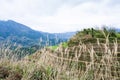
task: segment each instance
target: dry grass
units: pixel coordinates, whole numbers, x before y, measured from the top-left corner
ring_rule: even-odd
[[[23,59],[18,61],[11,59],[5,58],[1,58],[0,63],[0,80],[120,80],[120,62],[119,60],[120,56],[118,56],[119,46],[116,40],[111,47],[111,45],[106,37],[106,43],[102,44],[98,41],[97,45],[92,44],[88,44],[86,45],[81,43],[78,45],[73,47],[69,47],[65,48],[60,45],[55,51],[52,50],[48,48],[45,48],[36,52],[35,54],[28,56],[27,56]],[[6,54],[5,56],[7,57]]]

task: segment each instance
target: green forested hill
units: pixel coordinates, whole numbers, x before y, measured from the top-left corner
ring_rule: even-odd
[[[120,41],[119,42],[120,37],[120,33],[118,32],[115,31],[117,30],[110,28],[111,29],[104,28],[100,30],[99,30],[92,28],[87,28],[89,29],[85,29],[81,31],[78,31],[76,35],[71,38],[68,42],[68,45],[71,46],[78,45],[80,42],[85,43],[96,43],[99,39],[99,43],[100,42],[104,43],[106,39],[110,39],[108,40],[113,43],[115,39],[117,39],[119,43]]]
[[[37,31],[32,29],[27,26],[17,22],[11,20],[5,21],[1,21],[0,19],[0,49],[7,50],[5,49],[12,51],[11,54],[16,54],[20,55],[20,57],[30,54],[34,53],[34,52],[42,47],[46,46],[59,44],[61,42],[67,41],[71,36],[75,34],[74,32],[64,33],[53,33],[55,34],[39,31]],[[1,54],[4,55],[4,52],[0,52],[0,56]]]
[[[0,42],[5,41],[3,42],[9,41],[10,43],[14,43],[24,46],[29,46],[40,45],[37,43],[39,43],[44,46],[47,44],[52,45],[54,45],[64,41],[67,41],[71,36],[75,34],[74,32],[64,33],[53,33],[55,34],[40,31],[36,31],[32,29],[27,26],[17,22],[10,20],[6,21],[0,21]],[[57,37],[57,42],[56,40]],[[41,44],[40,42],[41,40]]]

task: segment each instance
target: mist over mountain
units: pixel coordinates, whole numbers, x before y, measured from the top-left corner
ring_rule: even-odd
[[[120,28],[114,29],[116,30],[116,32],[120,32]]]
[[[45,32],[39,31],[34,30],[25,25],[22,24],[11,20],[7,20],[9,21],[0,21],[0,41],[5,41],[3,42],[7,41],[11,41],[10,42],[19,44],[23,46],[25,46],[38,45],[38,43],[43,44],[41,45],[46,45],[47,42],[49,45],[54,45],[64,41],[66,41],[72,36],[76,33],[75,32],[59,33],[55,33],[53,34]],[[57,38],[57,42],[56,40]]]

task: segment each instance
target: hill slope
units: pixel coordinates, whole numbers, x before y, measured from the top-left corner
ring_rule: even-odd
[[[92,29],[89,28],[87,29],[85,29],[82,31],[77,32],[76,35],[75,35],[68,41],[68,45],[71,46],[78,45],[81,43],[79,42],[87,44],[90,43],[96,43],[99,39],[99,42],[104,43],[106,42],[105,39],[106,41],[107,37],[112,44],[115,40],[115,39],[119,40],[117,41],[120,42],[120,32],[119,34],[118,29],[114,29],[110,28],[111,29],[103,28],[103,30],[99,30],[91,28]]]
[[[27,26],[11,20],[7,20],[9,21],[0,21],[0,41],[10,41],[10,42],[19,44],[23,46],[27,46],[31,45],[29,46],[34,45],[38,45],[38,41],[39,43],[41,38],[42,40],[42,45],[44,45],[48,42],[45,41],[49,41],[49,44],[52,45],[56,44],[56,43],[60,43],[61,41],[65,41],[73,35],[73,32],[71,35],[67,35],[69,34],[67,33],[62,34],[64,33],[56,34],[54,34],[43,32],[33,30]],[[58,42],[55,43],[56,38],[56,36],[57,34]],[[61,35],[63,36],[60,36]]]

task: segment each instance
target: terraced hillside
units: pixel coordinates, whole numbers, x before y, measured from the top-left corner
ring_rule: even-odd
[[[63,46],[63,44],[60,44],[57,48],[53,49],[49,48],[49,47],[39,50],[35,53],[29,56],[27,56],[23,59],[18,61],[16,61],[13,59],[7,59],[6,57],[0,60],[0,79],[11,80],[120,80],[120,42],[119,44],[116,38],[115,37],[112,41],[112,43],[108,37],[105,38],[101,38],[104,39],[104,42],[99,41],[92,43],[94,42],[85,42],[79,41],[79,44],[74,44],[74,46],[72,42],[72,46],[69,45]]]

